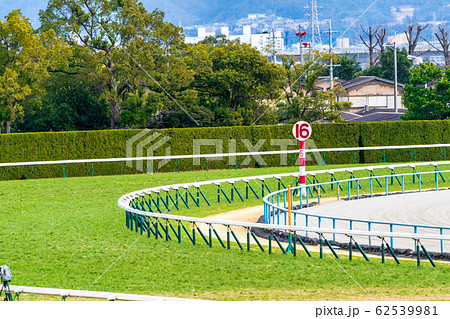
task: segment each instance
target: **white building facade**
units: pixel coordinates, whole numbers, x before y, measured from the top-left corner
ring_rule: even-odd
[[[276,30],[271,30],[270,32],[253,34],[250,25],[244,25],[242,34],[234,35],[230,35],[229,28],[227,27],[220,27],[220,34],[225,35],[227,39],[231,41],[238,40],[242,43],[248,44],[255,48],[259,51],[266,55],[273,55],[267,52],[280,52],[285,50],[283,34],[282,31]],[[198,37],[186,37],[185,42],[189,44],[194,44],[199,42],[210,36],[217,36],[216,31],[214,27],[209,28],[203,27],[198,27]]]

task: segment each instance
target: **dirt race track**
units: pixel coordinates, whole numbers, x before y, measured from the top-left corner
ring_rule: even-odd
[[[307,209],[308,213],[320,215],[366,220],[398,223],[443,226],[450,227],[450,190],[443,190],[439,191],[430,191],[400,195],[378,196],[378,197],[349,201],[342,200],[338,201],[328,200],[322,201],[321,205],[314,206]],[[263,213],[263,205],[226,212],[206,217],[210,219],[257,222]],[[394,248],[414,249],[414,240],[394,239]],[[440,248],[440,241],[423,240],[423,245],[430,251],[438,252]],[[246,242],[246,229],[234,227],[233,229],[240,241]],[[394,226],[394,232],[414,233],[413,227]],[[389,232],[389,225],[372,225],[372,230]],[[353,222],[353,230],[367,230],[367,224]],[[226,238],[226,227],[214,226],[221,238]],[[336,221],[336,228],[349,228],[349,221]],[[309,218],[309,226],[317,227],[317,218]],[[439,234],[438,230],[419,229],[419,232]],[[332,227],[332,222],[322,219],[322,227]],[[348,237],[343,236],[336,236],[336,241],[348,242]],[[304,225],[304,217],[300,215],[297,219],[297,225]],[[360,244],[368,244],[367,238],[355,238]],[[372,238],[372,245],[379,245],[381,241],[377,238]],[[450,242],[445,242],[444,247],[445,252],[450,251]],[[268,240],[260,238],[261,244],[268,245]],[[318,246],[312,246],[310,250],[317,251]],[[332,235],[326,236],[331,239]],[[448,231],[443,233],[449,235]],[[201,228],[206,229],[206,225]]]

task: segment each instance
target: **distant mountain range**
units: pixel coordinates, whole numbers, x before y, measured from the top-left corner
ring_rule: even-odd
[[[365,0],[317,0],[319,20],[327,20],[331,18],[334,26],[340,29],[344,29],[348,27],[360,16],[367,11],[355,25],[377,25],[381,24],[401,27],[411,22],[450,21],[450,4],[448,0]],[[311,10],[306,7],[309,1],[278,0],[259,1],[253,0],[170,0],[140,0],[149,11],[158,8],[166,13],[167,20],[177,25],[185,26],[208,24],[222,22],[231,24],[238,19],[247,17],[248,14],[255,13],[275,14],[280,17],[305,20],[309,18],[305,15]],[[0,16],[2,20],[6,14],[14,9],[21,8],[23,13],[30,18],[34,27],[39,26],[38,11],[46,8],[48,0],[0,0]]]

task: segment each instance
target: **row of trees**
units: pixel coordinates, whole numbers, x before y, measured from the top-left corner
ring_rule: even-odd
[[[408,50],[402,49],[397,52],[398,81],[405,84],[403,94],[403,102],[407,110],[401,119],[408,120],[440,120],[450,118],[450,67],[450,39],[446,30],[443,26],[438,26],[437,30],[434,34],[439,44],[431,43],[421,36],[422,33],[429,25],[410,25],[404,32],[408,45]],[[387,47],[385,39],[386,33],[386,29],[379,27],[375,28],[369,27],[367,30],[361,27],[364,35],[359,37],[367,48],[369,53],[369,61],[370,67],[357,74],[364,75],[374,75],[385,78],[390,80],[394,80],[394,56],[392,47]],[[408,60],[408,55],[413,56],[420,38],[435,49],[444,55],[445,67],[440,67],[430,63],[422,63],[412,68],[412,61]],[[379,50],[380,54],[376,57],[375,50]]]
[[[164,21],[164,13],[158,10],[149,13],[137,0],[50,0],[46,10],[40,12],[41,28],[33,30],[28,20],[17,10],[12,11],[0,25],[0,127],[9,132],[112,128],[210,126],[265,124],[292,121],[298,114],[312,121],[322,119],[338,119],[338,111],[347,104],[337,103],[333,92],[319,92],[313,84],[325,67],[322,59],[302,66],[294,65],[293,61],[285,61],[283,68],[271,63],[256,50],[247,45],[220,38],[207,40],[194,46],[186,45],[182,29]],[[333,108],[328,107],[334,101]]]
[[[417,24],[410,24],[404,32],[404,33],[408,46],[407,55],[414,55],[416,49],[420,39],[428,43],[432,47],[443,54],[446,66],[450,66],[450,38],[444,26],[438,26],[436,32],[433,34],[438,43],[432,43],[420,35],[428,26],[428,24],[424,25]],[[369,54],[369,66],[374,66],[385,51],[387,46],[389,45],[386,38],[387,30],[381,26],[375,27],[369,27],[366,29],[361,26],[362,34],[359,36],[362,43],[367,49]]]
[[[164,21],[164,13],[158,10],[148,13],[138,0],[50,0],[47,9],[40,12],[41,27],[35,31],[19,10],[12,11],[0,25],[0,128],[8,132],[75,130],[118,128],[212,126],[266,124],[295,121],[299,118],[310,121],[339,121],[339,111],[349,107],[349,103],[336,102],[337,87],[333,91],[319,90],[315,85],[318,76],[326,74],[328,60],[339,64],[338,73],[342,79],[350,79],[358,74],[377,75],[390,78],[393,50],[387,50],[373,67],[362,72],[355,59],[315,52],[316,61],[308,60],[303,64],[297,64],[291,59],[284,58],[282,67],[272,64],[255,49],[247,45],[228,41],[224,37],[210,38],[196,45],[185,45],[182,29]],[[410,72],[406,52],[399,52],[399,75],[405,73],[405,83]]]
[[[450,117],[450,69],[444,69],[430,63],[422,63],[412,70],[412,76],[409,84],[405,85],[403,99],[408,111],[403,115],[403,119],[408,120],[442,120]]]

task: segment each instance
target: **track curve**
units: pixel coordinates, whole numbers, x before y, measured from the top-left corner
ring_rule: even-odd
[[[283,177],[297,177],[298,173],[265,175],[190,183],[161,186],[133,192],[122,196],[117,204],[127,212],[127,227],[130,216],[135,214],[149,219],[158,232],[158,222],[168,235],[169,228],[165,228],[157,219],[165,221],[172,220],[177,223],[188,222],[192,224],[192,230],[200,232],[205,242],[211,246],[212,240],[214,229],[213,224],[225,226],[230,231],[232,227],[244,227],[248,232],[247,241],[250,248],[250,235],[254,236],[252,228],[264,228],[271,232],[279,230],[285,231],[290,230],[297,236],[303,234],[308,235],[308,232],[326,240],[326,237],[333,240],[353,238],[361,241],[368,240],[369,245],[379,244],[383,241],[387,243],[385,238],[389,238],[393,247],[393,239],[396,238],[396,245],[405,246],[407,241],[410,249],[416,241],[428,244],[428,240],[433,242],[433,251],[443,250],[443,242],[446,242],[446,248],[450,246],[450,227],[442,227],[442,222],[448,224],[448,210],[431,209],[436,216],[432,219],[437,220],[433,227],[429,217],[424,217],[422,205],[425,201],[434,201],[438,207],[449,207],[449,190],[442,197],[443,191],[435,192],[435,198],[423,200],[426,193],[403,195],[406,201],[405,207],[398,206],[397,211],[411,211],[409,207],[413,199],[416,206],[417,213],[415,213],[416,219],[412,225],[409,214],[391,213],[384,213],[374,220],[374,226],[367,217],[373,217],[375,211],[380,211],[376,207],[386,205],[385,199],[397,201],[395,205],[399,205],[398,200],[401,196],[391,196],[369,199],[361,199],[357,201],[341,202],[312,208],[297,210],[298,215],[295,217],[296,225],[290,226],[280,223],[276,225],[272,219],[269,224],[260,224],[231,221],[219,221],[211,219],[190,217],[172,214],[169,207],[170,199],[177,209],[182,200],[188,208],[188,193],[194,203],[200,208],[200,193],[207,204],[211,205],[199,188],[205,185],[216,185],[218,196],[222,193],[227,200],[231,203],[221,184],[229,185],[232,199],[234,189],[242,201],[245,201],[236,188],[235,183],[241,183],[247,187],[247,200],[248,194],[249,181],[259,181],[264,195],[265,180],[271,178],[278,180],[278,188]],[[416,167],[431,165],[437,169],[437,165],[450,163],[446,162],[416,163],[337,169],[333,170],[323,170],[306,173],[315,178],[315,174],[328,173],[333,179],[336,172],[347,172],[351,174],[351,178],[355,178],[352,172],[364,170],[371,172],[371,177],[375,169],[384,168],[393,169],[397,167],[411,167],[415,173],[402,175],[409,176],[417,175],[420,181],[420,174],[435,174],[437,179],[437,172],[415,172]],[[337,215],[346,214],[350,211],[366,210],[369,216],[356,218],[346,215],[346,219],[333,220],[333,225],[327,225],[329,210],[336,210]],[[283,189],[272,193],[266,185],[270,194],[264,197],[264,204],[270,208],[269,212],[271,216],[282,213],[286,215],[287,211],[286,204],[277,206],[272,202],[267,201],[268,197],[286,190]],[[375,221],[381,221],[388,225],[387,218],[401,215],[405,218],[403,225],[390,224],[391,229],[386,229],[384,225],[378,225]],[[157,204],[155,199],[160,200],[168,210],[163,211],[159,208],[157,212],[152,204]],[[314,220],[302,224],[301,216],[309,216],[319,219],[314,225]],[[209,233],[209,239],[202,232],[199,223],[208,225]],[[180,236],[180,230],[176,231],[174,227],[170,225],[177,238]],[[387,181],[390,176],[380,176],[386,180],[386,193],[387,191]],[[319,187],[321,183],[316,183],[308,187]],[[342,180],[342,183],[350,183],[355,180]],[[436,198],[444,199],[443,203],[436,200]],[[195,190],[197,194],[197,201],[193,195]],[[152,218],[156,218],[156,225],[152,222]],[[152,228],[152,224],[147,221],[148,227]],[[252,189],[255,196],[259,198],[256,192]],[[219,239],[220,242],[225,249],[224,243]],[[356,206],[347,206],[349,203]],[[143,224],[139,221],[141,229]],[[346,223],[350,222],[350,228]],[[362,226],[357,224],[363,222]],[[428,227],[433,230],[424,229]],[[445,174],[450,172],[445,170]],[[417,233],[417,228],[421,229]]]

